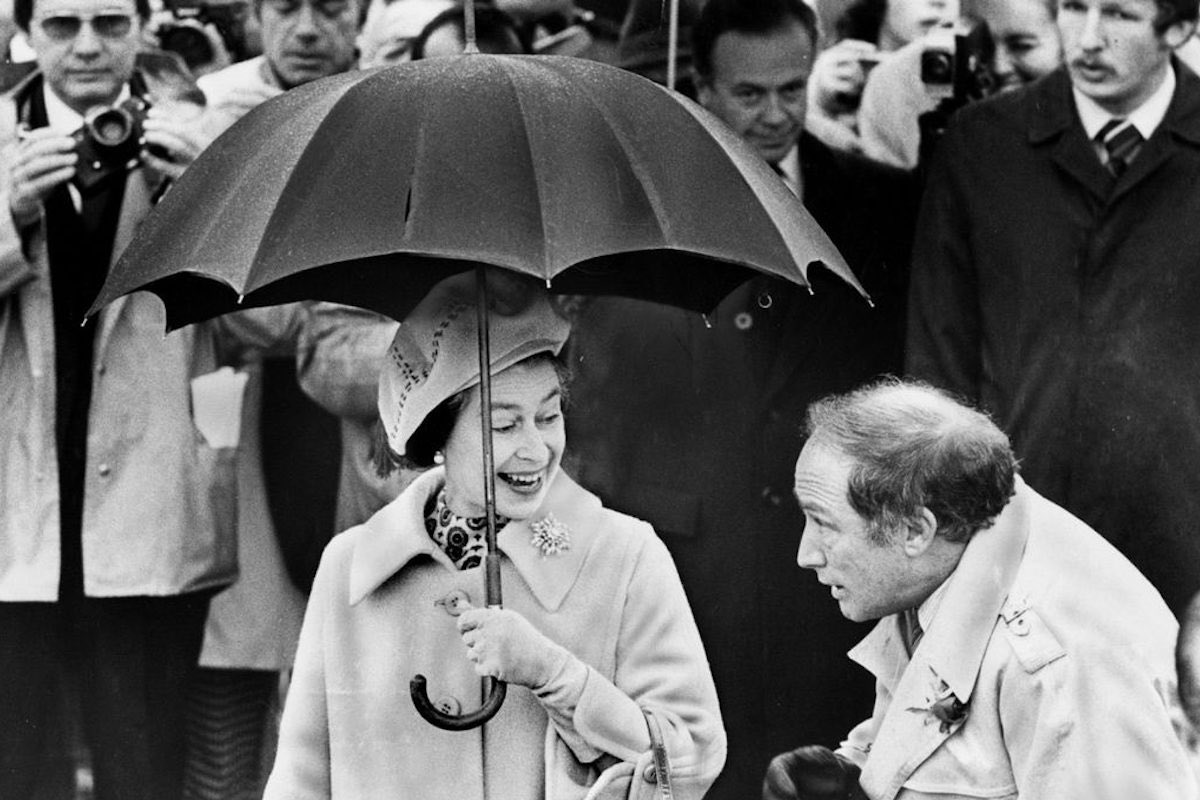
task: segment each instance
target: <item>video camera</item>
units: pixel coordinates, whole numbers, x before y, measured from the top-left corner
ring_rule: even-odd
[[[919,117],[920,135],[920,163],[924,164],[945,131],[953,114],[963,106],[991,95],[998,89],[992,70],[995,48],[994,42],[985,24],[979,23],[969,28],[959,26],[934,29],[928,34],[920,62],[920,78],[929,95],[939,101],[935,109]]]
[[[132,96],[120,104],[94,108],[85,115],[82,127],[73,134],[75,150],[79,157],[74,182],[84,194],[109,177],[132,168],[140,161],[142,148],[144,144],[143,123],[150,106],[142,97]]]
[[[156,33],[161,48],[178,54],[192,71],[214,62],[219,56],[205,31],[206,25],[216,30],[232,62],[240,61],[247,57],[245,38],[246,18],[249,12],[248,3],[235,1],[208,2],[203,0],[167,0],[166,5],[172,16],[157,26]]]

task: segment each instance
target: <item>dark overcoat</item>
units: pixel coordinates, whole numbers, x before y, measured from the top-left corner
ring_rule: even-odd
[[[965,109],[946,135],[933,166],[918,225],[909,313],[908,367],[910,372],[982,403],[1011,435],[1029,484],[1097,529],[1147,575],[1177,614],[1200,583],[1200,325],[1200,78],[1176,62],[1177,87],[1165,118],[1120,179],[1113,179],[1102,165],[1076,114],[1068,75],[1061,69],[1028,88]]]
[[[876,309],[821,267],[813,267],[814,292],[762,279],[740,286],[710,317],[644,302],[605,298],[586,308],[568,345],[575,373],[567,416],[570,469],[613,507],[650,521],[673,554],[708,652],[729,737],[727,769],[708,796],[715,799],[758,797],[769,757],[805,742],[835,745],[851,723],[869,713],[870,677],[845,661],[844,653],[866,632],[843,620],[826,587],[795,564],[803,519],[792,493],[794,466],[802,444],[802,418],[811,400],[900,367],[894,296],[907,274],[906,183],[902,176],[838,158],[813,139],[805,138],[800,148],[806,205],[876,295]]]

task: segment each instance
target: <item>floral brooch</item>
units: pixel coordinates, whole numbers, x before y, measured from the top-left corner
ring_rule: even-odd
[[[930,716],[925,720],[936,719],[939,723],[939,731],[944,734],[950,733],[965,721],[969,713],[969,704],[963,702],[957,698],[946,683],[935,675],[935,682],[931,687],[931,692],[926,698],[927,707],[909,707],[908,711],[925,713]]]
[[[530,524],[533,534],[531,538],[531,544],[540,550],[543,558],[561,553],[570,549],[570,535],[568,527],[560,521],[552,513],[541,519]]]

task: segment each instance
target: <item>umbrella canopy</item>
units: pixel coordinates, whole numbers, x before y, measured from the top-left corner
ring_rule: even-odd
[[[93,310],[127,292],[147,288],[163,297],[171,329],[244,307],[316,298],[360,306],[401,320],[437,280],[479,264],[495,265],[542,279],[555,293],[628,295],[706,312],[757,270],[804,285],[807,265],[818,260],[862,292],[837,250],[799,202],[747,145],[701,107],[635,74],[579,58],[472,54],[330,77],[289,91],[251,111],[204,152],[155,209],[110,275]]]

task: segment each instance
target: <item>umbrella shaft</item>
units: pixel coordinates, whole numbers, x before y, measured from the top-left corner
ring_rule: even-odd
[[[491,391],[489,317],[490,296],[485,266],[479,265],[476,269],[478,301],[477,306],[478,352],[480,364],[480,419],[482,435],[484,482],[484,496],[486,515],[486,542],[487,546],[485,580],[486,601],[489,606],[501,605],[500,566],[497,544],[494,455],[491,420]]]

